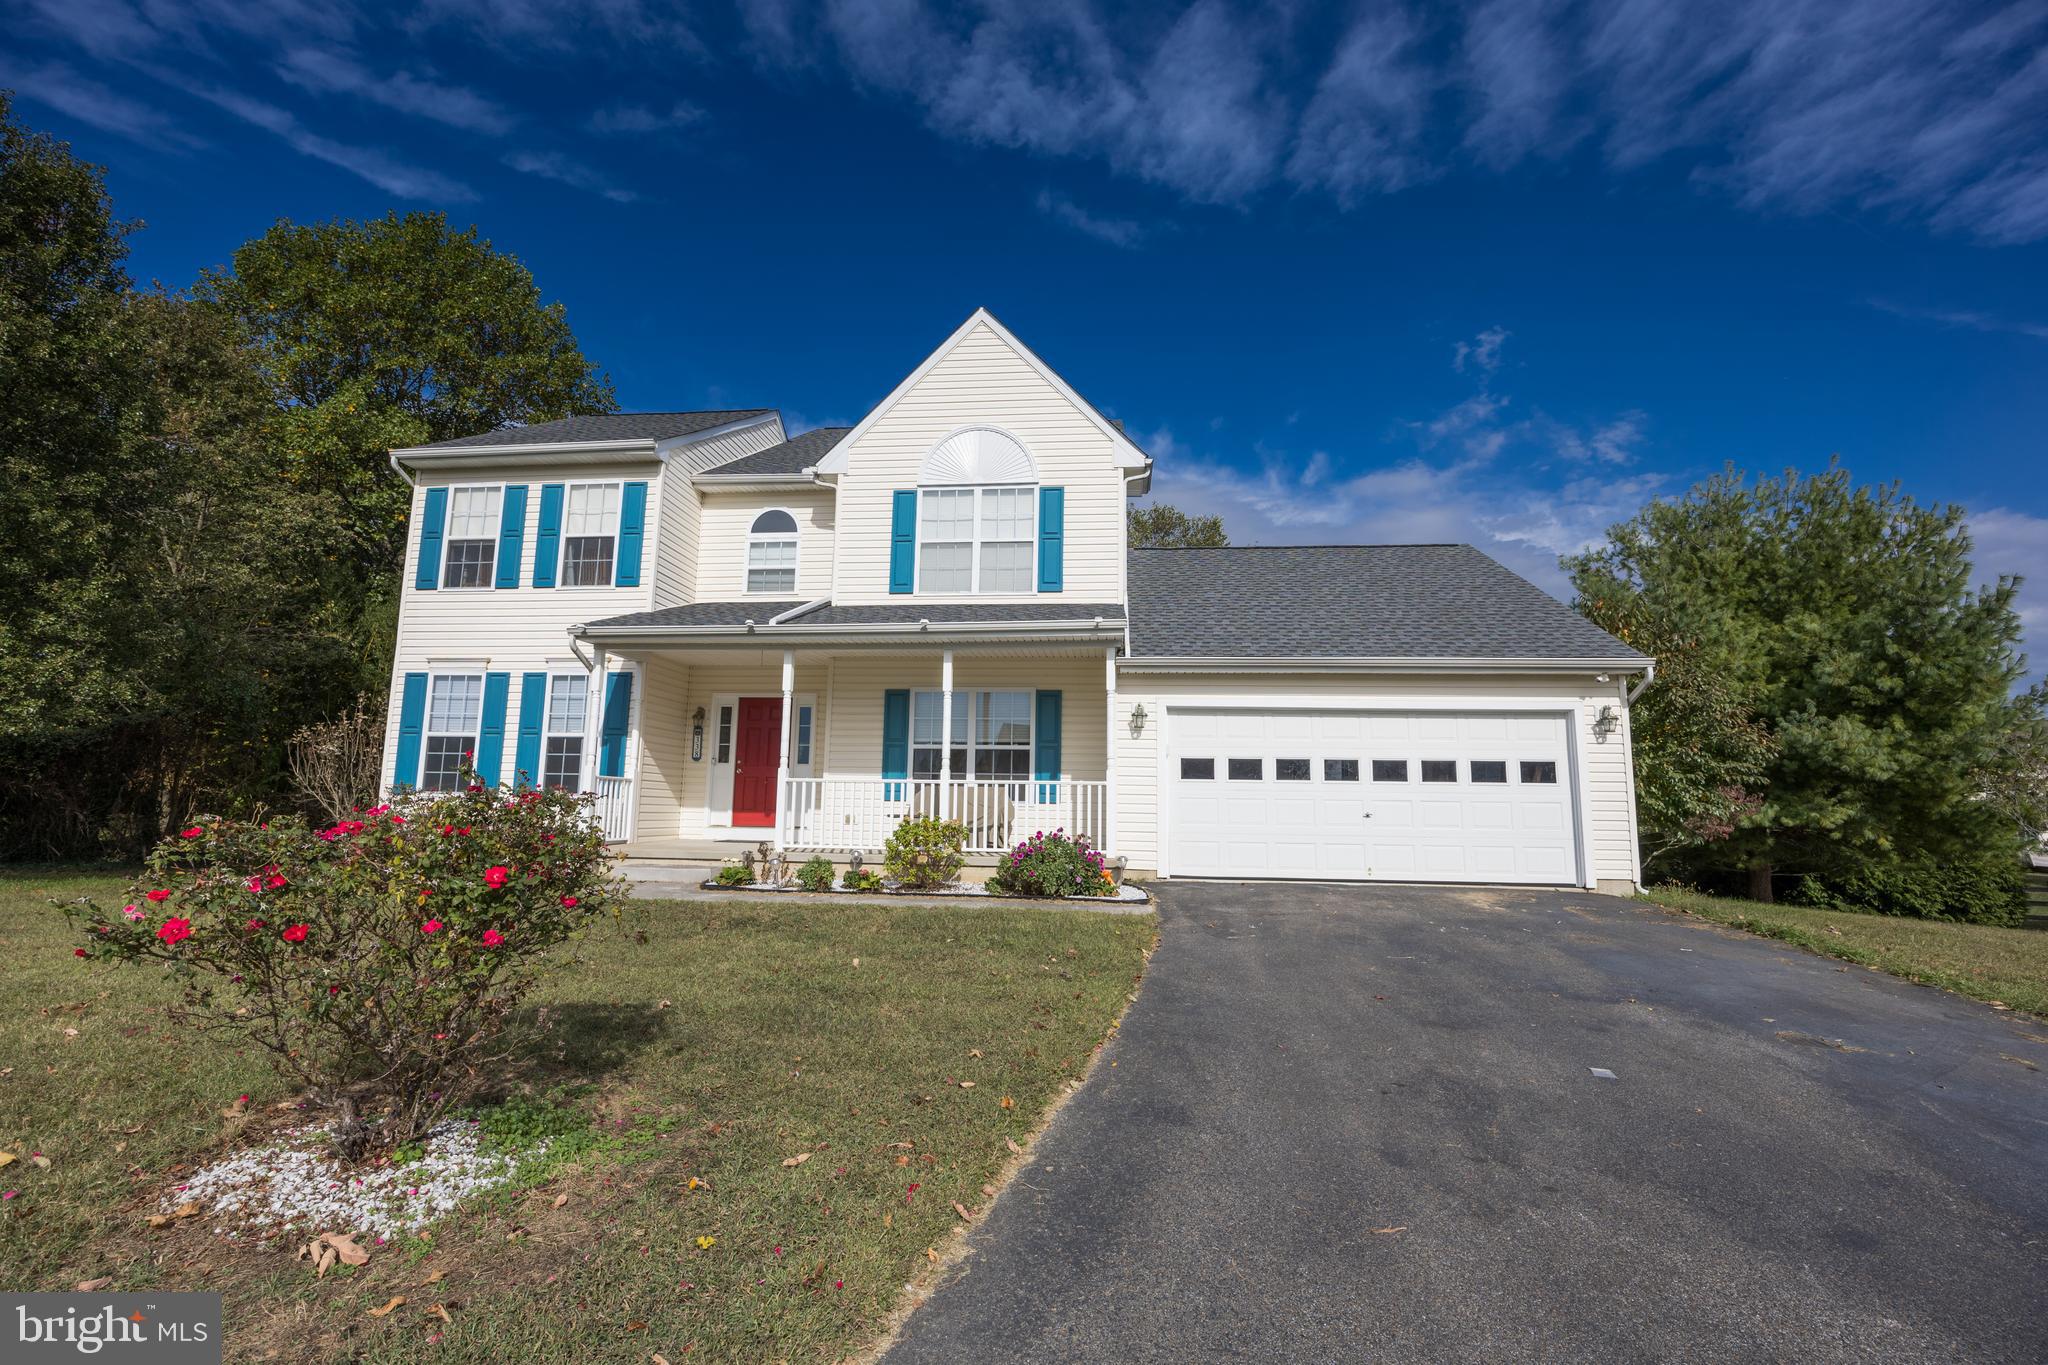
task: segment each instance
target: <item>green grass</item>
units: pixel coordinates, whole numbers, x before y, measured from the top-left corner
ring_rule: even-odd
[[[1782,940],[1837,958],[1874,967],[1902,977],[2048,1018],[2048,932],[1821,910],[1714,896],[1674,887],[1654,887],[1644,897],[1650,901],[1766,937]]]
[[[543,1001],[550,1032],[533,1088],[567,1096],[586,1116],[572,1163],[544,1162],[532,1187],[503,1190],[444,1220],[427,1238],[376,1248],[367,1268],[318,1281],[281,1251],[218,1241],[198,1218],[152,1233],[141,1222],[181,1169],[206,1160],[228,1124],[218,1112],[246,1092],[259,1112],[286,1095],[255,1050],[175,1032],[161,1012],[171,993],[147,968],[87,968],[51,898],[117,892],[119,880],[77,873],[0,875],[0,1097],[0,1148],[22,1159],[0,1170],[0,1188],[19,1191],[0,1208],[0,1289],[56,1288],[110,1274],[115,1288],[214,1289],[226,1294],[229,1359],[496,1360],[839,1360],[871,1342],[900,1294],[962,1225],[950,1205],[985,1206],[983,1192],[1105,1037],[1140,975],[1154,919],[1074,911],[786,903],[654,903],[585,941]],[[556,1122],[529,1102],[508,1112],[511,1135]],[[366,1312],[397,1294],[409,1304],[378,1320]],[[421,1313],[435,1302],[448,1307],[452,1325]]]

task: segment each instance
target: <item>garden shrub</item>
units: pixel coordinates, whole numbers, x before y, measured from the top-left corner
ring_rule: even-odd
[[[884,866],[888,875],[901,885],[916,889],[931,889],[953,883],[964,863],[962,852],[967,831],[961,823],[930,816],[904,820],[885,842]]]
[[[713,880],[717,885],[725,887],[743,887],[751,885],[755,882],[755,874],[749,860],[721,865]]]
[[[831,890],[834,878],[834,868],[830,860],[817,854],[804,863],[796,872],[796,879],[800,887],[808,891],[821,892]]]
[[[350,1158],[421,1138],[444,1113],[500,1085],[510,1053],[505,1027],[518,1002],[561,961],[551,951],[615,904],[623,889],[609,875],[609,855],[587,799],[558,791],[509,793],[472,783],[459,792],[407,799],[316,830],[293,816],[260,823],[206,817],[154,849],[126,905],[112,912],[88,901],[66,908],[87,934],[79,955],[103,962],[161,961],[185,988],[180,1022],[235,1032],[266,1049],[277,1071],[336,1113],[335,1142]]]
[[[872,870],[863,868],[859,869],[849,867],[841,881],[841,889],[860,892],[879,892],[884,888],[881,876]]]
[[[1049,834],[1041,831],[1016,846],[988,879],[989,891],[1003,895],[1037,897],[1064,896],[1103,896],[1113,894],[1115,887],[1101,853],[1091,848],[1085,836],[1070,838],[1060,829]]]
[[[2017,852],[1998,850],[1989,853],[1943,858],[1917,851],[1886,858],[1873,856],[1843,873],[1799,878],[1786,900],[1832,910],[1907,916],[2009,927],[2023,926],[2027,916],[2024,870]]]

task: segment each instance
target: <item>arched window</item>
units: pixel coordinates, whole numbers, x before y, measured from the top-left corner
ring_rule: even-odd
[[[746,590],[750,594],[794,594],[796,586],[798,543],[798,524],[790,512],[780,509],[770,509],[757,516],[751,526],[748,540]]]
[[[1036,464],[1021,442],[1008,433],[992,427],[969,427],[953,433],[928,451],[920,472],[917,566],[920,592],[962,594],[1019,594],[1032,592],[1035,586],[1037,482]]]

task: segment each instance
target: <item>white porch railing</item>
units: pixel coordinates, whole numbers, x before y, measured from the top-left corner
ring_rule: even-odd
[[[633,782],[631,778],[601,776],[596,779],[597,785],[596,813],[606,840],[610,842],[624,842],[630,838],[632,809]]]
[[[875,777],[786,778],[780,808],[786,849],[809,852],[878,852],[901,820],[918,815],[955,819],[968,829],[964,851],[970,854],[1004,853],[1035,832],[1060,829],[1072,836],[1085,835],[1093,846],[1102,848],[1108,825],[1108,785],[1105,781],[1029,780],[939,782]]]

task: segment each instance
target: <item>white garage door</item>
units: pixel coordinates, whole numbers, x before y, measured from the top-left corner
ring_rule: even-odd
[[[1176,707],[1168,721],[1168,873],[1175,876],[1558,884],[1577,883],[1578,851],[1566,717],[1554,715],[1308,711],[1184,711]]]

